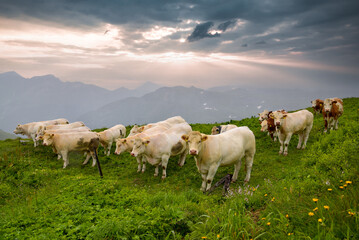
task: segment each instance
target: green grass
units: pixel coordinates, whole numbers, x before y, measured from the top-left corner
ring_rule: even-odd
[[[218,189],[208,196],[200,192],[201,179],[192,157],[187,156],[186,164],[181,168],[177,165],[178,157],[170,159],[166,178],[163,182],[160,177],[153,177],[155,167],[148,165],[145,173],[137,173],[137,163],[129,154],[104,156],[102,148],[98,151],[104,177],[100,178],[96,167],[82,166],[83,156],[75,153],[70,155],[70,164],[67,169],[62,169],[62,163],[50,149],[42,146],[34,149],[31,142],[21,143],[19,139],[0,141],[0,239],[203,239],[277,239],[358,239],[359,233],[358,213],[359,203],[359,98],[344,99],[344,114],[339,121],[339,130],[323,134],[323,121],[321,116],[317,116],[305,150],[296,150],[298,137],[294,135],[289,146],[289,155],[285,157],[278,155],[279,143],[270,141],[270,137],[260,131],[259,118],[251,118],[230,122],[240,126],[248,126],[256,136],[257,152],[255,156],[250,183],[246,186],[243,185],[245,174],[242,168],[237,183],[231,185],[231,196],[222,197],[222,189]],[[192,129],[208,133],[215,124],[192,124]],[[214,181],[233,171],[233,167],[223,167],[218,170]],[[314,202],[312,198],[317,198],[319,202]],[[330,206],[328,211],[323,206]],[[351,184],[343,185],[350,180]],[[315,215],[309,216],[309,211]]]

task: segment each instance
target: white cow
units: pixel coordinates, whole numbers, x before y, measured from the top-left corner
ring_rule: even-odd
[[[40,138],[48,131],[62,130],[81,129],[86,129],[90,131],[90,128],[86,127],[83,123],[84,122],[76,122],[72,123],[63,125],[54,125],[40,126],[38,130],[36,135],[37,135],[36,139],[38,140]]]
[[[100,138],[100,143],[104,148],[104,153],[108,155],[109,157],[112,145],[112,144],[114,141],[115,143],[118,138],[124,138],[126,135],[126,129],[124,125],[120,124],[118,124],[108,129],[98,133]]]
[[[115,155],[119,155],[124,152],[131,152],[133,148],[134,140],[137,137],[146,137],[155,134],[159,133],[164,132],[168,129],[167,128],[162,126],[155,126],[151,128],[144,131],[133,136],[128,136],[127,138],[119,139],[116,140],[116,146]],[[146,168],[146,158],[142,156],[137,156],[136,159],[138,163],[138,168],[137,172],[141,172],[140,171],[144,172]],[[142,164],[142,169],[141,166],[141,162]]]
[[[238,126],[231,124],[227,124],[229,125],[224,125],[214,126],[211,131],[211,135],[221,134],[222,133],[237,127]]]
[[[181,166],[183,166],[185,161],[187,145],[186,142],[181,139],[181,135],[189,133],[192,129],[188,123],[183,123],[175,125],[169,129],[162,133],[157,134],[142,138],[138,137],[135,138],[131,155],[137,157],[142,155],[146,157],[147,162],[155,166],[155,172],[154,176],[158,176],[158,167],[162,166],[163,170],[162,179],[166,179],[166,171],[169,158],[172,156],[180,155],[179,164]]]
[[[239,171],[241,166],[241,159],[245,157],[247,170],[244,182],[249,182],[254,156],[256,150],[255,137],[252,131],[247,127],[238,127],[229,131],[216,135],[206,135],[196,131],[192,131],[187,135],[183,135],[181,138],[188,142],[189,148],[189,154],[194,156],[198,170],[202,177],[202,182],[201,191],[205,192],[210,189],[214,177],[217,171],[218,167],[234,165],[234,172],[232,180],[233,182],[237,180]]]
[[[305,149],[308,138],[313,125],[313,114],[307,110],[302,110],[297,112],[284,114],[283,112],[277,111],[270,114],[270,117],[274,119],[274,123],[277,129],[278,138],[281,144],[279,154],[288,155],[288,146],[291,138],[293,134],[299,134],[299,141],[296,149]],[[284,146],[284,152],[282,151]]]
[[[185,123],[186,121],[180,116],[176,116],[167,119],[163,121],[160,121],[156,123],[151,123],[144,126],[140,127],[136,125],[130,130],[130,134],[127,136],[133,136],[146,130],[151,128],[155,126],[162,126],[167,128],[167,129],[171,127],[176,124]]]
[[[43,137],[43,146],[52,146],[55,152],[61,155],[64,161],[63,169],[67,167],[69,163],[68,153],[72,151],[76,151],[88,153],[86,159],[82,164],[86,165],[91,155],[93,159],[92,167],[96,165],[96,160],[97,156],[96,152],[99,144],[99,137],[97,133],[93,132],[78,132],[74,133],[46,133]]]
[[[21,125],[19,124],[13,132],[16,134],[20,134],[25,135],[33,140],[35,148],[37,145],[36,137],[39,130],[41,128],[48,125],[68,124],[69,123],[67,119],[62,118],[58,119],[45,121],[34,122],[28,123]]]

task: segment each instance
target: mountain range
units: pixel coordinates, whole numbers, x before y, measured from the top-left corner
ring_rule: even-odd
[[[0,129],[11,133],[16,125],[30,122],[64,117],[71,121],[82,121],[91,128],[110,127],[120,123],[125,125],[142,124],[159,121],[179,114],[190,123],[202,123],[221,122],[253,116],[265,109],[273,110],[284,109],[289,111],[310,106],[310,101],[317,98],[338,97],[349,97],[344,94],[340,95],[336,92],[293,89],[265,89],[257,88],[247,89],[236,86],[221,86],[209,89],[202,89],[194,87],[185,87],[181,86],[171,87],[160,86],[149,82],[135,89],[120,88],[112,91],[97,86],[76,82],[64,82],[52,75],[39,76],[26,79],[15,72],[0,73]]]

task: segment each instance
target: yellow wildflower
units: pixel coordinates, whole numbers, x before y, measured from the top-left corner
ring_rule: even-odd
[[[343,186],[339,186],[340,189],[344,189],[344,187]]]
[[[275,198],[273,197],[271,201],[274,202]]]
[[[269,222],[267,222],[268,227],[271,223]]]
[[[282,189],[286,190],[288,188],[285,187]]]
[[[347,184],[342,185],[345,187],[347,187]]]
[[[320,217],[318,220],[319,223],[322,223],[323,221]]]
[[[263,195],[265,196],[269,195],[267,194]]]
[[[208,239],[207,238],[206,236],[204,236],[200,238],[204,239]]]
[[[326,205],[325,204],[324,209],[329,210],[330,207]]]
[[[352,216],[356,214],[355,213],[350,211],[348,211],[348,214]]]
[[[308,215],[310,216],[314,216],[314,213],[313,212],[309,212]]]
[[[289,236],[293,235],[293,233],[288,233],[288,237]]]
[[[313,209],[313,211],[317,211],[318,209],[318,207],[317,207]]]
[[[217,238],[220,238],[220,235],[218,233]]]
[[[340,180],[340,182],[343,182],[343,180]]]
[[[288,218],[289,218],[289,215],[287,213],[285,217]]]
[[[330,189],[329,187],[328,191],[332,191],[331,187]]]
[[[353,181],[346,181],[346,185],[347,183],[348,185],[353,183],[351,182]]]
[[[265,220],[266,218],[263,217],[261,220]]]
[[[311,199],[315,202],[318,202],[319,199],[315,198]]]

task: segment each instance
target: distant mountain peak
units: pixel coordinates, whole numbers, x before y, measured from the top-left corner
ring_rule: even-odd
[[[10,71],[8,72],[0,73],[0,77],[5,79],[6,78],[24,78],[16,72],[14,71]]]

